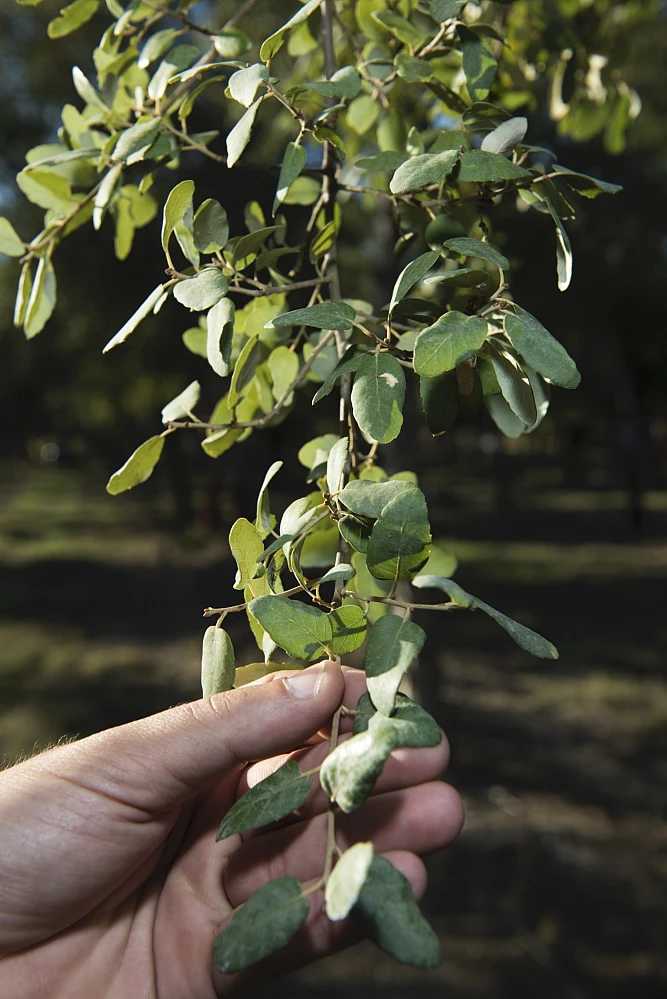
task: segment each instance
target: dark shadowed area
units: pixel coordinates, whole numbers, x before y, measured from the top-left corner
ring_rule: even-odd
[[[385,449],[387,472],[414,469],[428,498],[434,537],[458,558],[457,579],[465,588],[548,637],[561,650],[559,662],[533,661],[482,614],[432,615],[413,691],[443,725],[453,746],[449,779],[464,797],[468,822],[456,846],[429,861],[431,879],[425,907],[441,938],[445,960],[437,971],[420,974],[364,944],[262,992],[292,999],[336,999],[352,996],[430,999],[660,999],[667,994],[667,376],[664,318],[667,207],[664,69],[667,31],[663,4],[628,38],[623,71],[645,103],[623,153],[611,157],[596,138],[575,146],[537,117],[534,139],[566,151],[569,165],[625,186],[622,195],[589,203],[572,231],[575,275],[566,295],[555,289],[553,231],[536,215],[501,224],[522,263],[512,287],[526,308],[544,316],[579,364],[583,383],[575,393],[555,392],[548,417],[535,434],[515,441],[502,438],[484,412],[436,440],[428,435],[414,398],[406,406],[407,435]],[[303,472],[294,455],[305,439],[331,430],[335,399],[312,409],[308,390],[287,420],[212,461],[182,433],[148,484],[115,499],[103,490],[108,476],[155,427],[160,408],[202,370],[199,359],[182,351],[183,314],[170,303],[127,349],[102,358],[101,348],[160,275],[153,251],[160,230],[157,221],[137,235],[136,249],[126,265],[114,260],[109,233],[82,229],[62,251],[59,310],[45,331],[29,344],[11,324],[16,265],[0,257],[0,758],[9,763],[63,737],[91,733],[198,696],[202,607],[227,603],[235,569],[226,538],[233,519],[254,510],[258,488],[271,461],[286,462],[271,491],[277,511],[303,492]],[[0,0],[0,211],[31,232],[40,213],[16,199],[12,183],[27,148],[54,135],[59,107],[72,97],[70,67],[86,57],[99,24],[54,45],[44,35],[49,13]],[[251,196],[266,202],[271,184],[249,171],[238,176],[195,157],[187,166],[202,196],[219,196],[231,212]],[[257,658],[241,619],[229,622],[239,665]],[[365,249],[360,241],[341,262],[344,287]],[[370,267],[366,280],[388,297],[385,277]],[[203,375],[203,393],[215,401],[215,384]]]

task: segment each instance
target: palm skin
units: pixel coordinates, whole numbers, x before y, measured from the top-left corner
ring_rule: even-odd
[[[363,689],[363,673],[324,663],[297,674],[278,673],[240,689],[189,704],[50,751],[0,774],[0,994],[22,999],[184,999],[207,999],[242,991],[271,974],[298,967],[356,940],[350,920],[332,925],[322,913],[322,892],[312,894],[310,916],[286,949],[254,970],[226,976],[212,968],[213,938],[240,904],[267,881],[289,873],[308,885],[322,876],[327,802],[319,787],[298,814],[280,825],[215,843],[215,833],[222,817],[242,792],[292,756],[309,770],[326,756],[325,726],[340,703],[354,705]],[[338,844],[368,838],[405,873],[418,896],[425,888],[425,871],[417,855],[446,846],[457,835],[463,819],[459,797],[437,778],[448,761],[445,739],[437,748],[395,751],[364,809],[337,822]]]

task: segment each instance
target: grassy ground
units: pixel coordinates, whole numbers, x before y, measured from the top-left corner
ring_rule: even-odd
[[[435,616],[418,683],[450,734],[454,752],[450,778],[466,799],[467,825],[459,843],[444,856],[433,858],[427,908],[441,936],[446,960],[438,971],[425,975],[397,966],[368,945],[331,959],[271,990],[271,995],[314,997],[381,993],[384,998],[445,995],[457,999],[626,999],[664,997],[667,987],[664,941],[667,928],[667,715],[667,493],[650,493],[644,535],[632,535],[624,518],[624,495],[613,488],[556,488],[550,478],[526,471],[502,497],[482,479],[443,472],[430,482],[434,530],[460,558],[457,578],[469,590],[552,638],[562,651],[558,664],[537,663],[521,653],[491,621],[478,615]],[[113,501],[96,484],[62,468],[23,469],[6,468],[0,498],[0,757],[10,760],[67,734],[83,734],[154,711],[197,694],[201,607],[224,598],[234,576],[223,543],[209,538],[179,540],[155,528],[156,518],[131,496]],[[237,634],[239,656],[253,654]]]

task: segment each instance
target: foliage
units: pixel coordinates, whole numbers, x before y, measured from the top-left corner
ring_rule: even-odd
[[[367,843],[353,846],[337,860],[333,806],[349,813],[363,806],[394,747],[437,745],[441,733],[429,714],[397,691],[427,638],[411,613],[478,608],[497,622],[521,648],[541,658],[557,658],[555,646],[438,573],[425,497],[410,473],[386,474],[378,450],[402,435],[405,394],[418,388],[428,428],[435,437],[483,405],[502,432],[515,437],[535,431],[548,409],[550,384],[574,389],[580,378],[575,363],[544,325],[512,299],[512,255],[490,231],[492,210],[502,202],[540,213],[554,228],[558,288],[567,289],[574,265],[565,222],[574,217],[576,199],[615,193],[620,188],[559,165],[547,149],[531,144],[529,118],[548,83],[550,112],[562,133],[579,140],[603,131],[608,148],[618,150],[638,101],[599,56],[565,46],[567,31],[544,32],[542,4],[465,4],[450,0],[311,0],[292,10],[263,37],[250,38],[240,26],[257,1],[247,0],[226,23],[214,28],[191,21],[189,0],[172,4],[106,1],[108,25],[93,55],[97,78],[72,70],[78,104],[65,105],[57,142],[32,149],[16,181],[24,196],[45,212],[43,230],[25,243],[6,219],[0,219],[0,251],[22,263],[14,319],[30,339],[42,331],[57,305],[56,252],[68,235],[89,222],[98,230],[112,219],[117,258],[129,257],[136,231],[150,224],[160,210],[156,195],[166,170],[177,170],[188,152],[246,170],[258,124],[271,115],[271,133],[283,144],[279,160],[252,165],[276,176],[270,217],[255,199],[245,204],[245,233],[234,229],[220,200],[199,199],[192,179],[175,184],[162,206],[161,246],[167,273],[104,348],[106,353],[124,342],[171,298],[199,317],[182,342],[225,383],[207,420],[198,415],[201,385],[195,380],[162,408],[164,430],[139,446],[106,487],[115,495],[148,479],[173,433],[196,431],[205,454],[216,460],[255,431],[284,420],[299,390],[318,382],[314,406],[339,386],[342,405],[339,431],[307,442],[299,453],[310,490],[287,507],[279,522],[272,510],[268,488],[281,463],[268,469],[253,521],[241,517],[229,535],[243,603],[205,611],[218,622],[203,635],[202,681],[205,697],[278,669],[288,655],[299,667],[324,656],[345,656],[364,645],[368,690],[356,708],[353,738],[338,744],[338,711],[319,779],[332,804],[321,883],[330,919],[356,913],[380,946],[400,960],[431,968],[438,960],[438,942],[416,907],[405,879]],[[296,880],[283,877],[261,888],[218,936],[213,952],[217,967],[230,972],[248,967],[285,945],[308,917],[307,895]],[[388,303],[365,302],[354,287],[341,287],[337,259],[355,213],[371,228],[385,210],[392,212],[398,232],[396,278]],[[240,799],[221,825],[220,839],[284,817],[306,802],[313,778],[291,760]],[[221,89],[236,119],[217,152],[218,131],[191,131],[190,122],[212,88]],[[224,618],[244,611],[264,661],[237,667]],[[49,37],[64,37],[103,11],[98,0],[75,0],[49,24]],[[449,600],[425,605],[413,599],[409,586],[442,589]],[[565,101],[567,70],[576,63],[587,71],[576,74]],[[555,5],[559,25],[579,1]]]

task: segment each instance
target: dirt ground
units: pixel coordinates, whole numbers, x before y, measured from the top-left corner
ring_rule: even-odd
[[[502,496],[481,477],[435,475],[424,486],[438,500],[431,504],[434,533],[460,558],[456,579],[472,592],[551,638],[562,652],[557,664],[532,660],[481,614],[441,615],[432,623],[416,686],[448,732],[454,753],[448,779],[463,793],[467,815],[466,827],[456,846],[429,861],[431,880],[425,906],[441,937],[445,961],[434,973],[416,973],[365,944],[273,986],[261,994],[305,999],[363,996],[480,999],[661,999],[667,994],[667,620],[667,493],[646,493],[642,534],[632,531],[622,491],[603,486],[558,487],[534,470],[519,473]],[[155,527],[156,517],[131,496],[113,501],[94,483],[64,468],[5,468],[0,498],[0,755],[8,762],[65,734],[83,734],[160,709],[197,693],[201,607],[224,597],[234,576],[224,542],[192,533],[179,538]],[[237,633],[237,652],[252,656]]]

